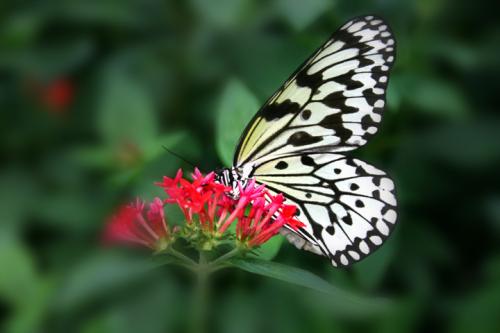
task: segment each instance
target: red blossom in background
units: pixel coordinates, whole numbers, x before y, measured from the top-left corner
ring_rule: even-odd
[[[40,97],[41,102],[46,106],[52,111],[58,113],[66,111],[72,102],[74,97],[74,92],[75,90],[73,82],[67,79],[62,78],[53,81],[47,84],[40,87],[38,93]]]
[[[149,210],[144,214],[146,204],[138,199],[135,202],[121,207],[115,215],[110,220],[105,231],[105,241],[110,242],[126,242],[146,246],[154,250],[161,250],[167,247],[171,239],[171,234],[167,225],[163,209],[163,203],[161,199],[156,198],[149,205]]]

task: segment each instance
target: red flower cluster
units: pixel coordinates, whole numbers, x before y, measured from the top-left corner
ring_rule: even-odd
[[[239,212],[238,221],[236,228],[236,236],[239,241],[246,244],[251,247],[264,243],[277,233],[282,226],[286,225],[296,229],[304,225],[295,219],[296,207],[291,205],[287,205],[283,204],[284,198],[282,194],[278,194],[277,196],[271,197],[269,203],[262,197],[255,199],[252,204],[248,214],[244,214],[246,208]]]
[[[31,98],[48,112],[55,114],[62,115],[68,111],[75,98],[76,89],[74,81],[68,78],[62,77],[52,79],[48,81],[36,77],[26,78],[25,85],[26,91]]]
[[[162,182],[156,184],[163,188],[168,197],[165,201],[167,203],[177,204],[184,214],[187,223],[191,225],[194,221],[198,222],[203,231],[210,232],[214,232],[217,226],[215,222],[217,210],[221,207],[229,207],[231,204],[230,199],[224,194],[231,189],[214,181],[216,175],[212,172],[204,176],[196,169],[192,176],[192,182],[182,178],[182,170],[178,171],[175,178],[164,177]]]
[[[236,223],[236,238],[240,244],[249,247],[257,246],[265,242],[278,232],[280,228],[286,225],[294,229],[301,227],[302,223],[295,219],[296,206],[284,204],[285,199],[281,194],[273,195],[262,185],[258,186],[252,179],[245,188],[240,188],[240,195],[238,199],[233,199],[228,195],[231,189],[215,181],[215,173],[204,175],[197,170],[192,174],[193,181],[188,181],[181,176],[183,171],[179,170],[175,178],[164,177],[162,182],[157,184],[163,188],[168,197],[163,202],[178,205],[184,214],[189,231],[198,230],[208,237],[215,239],[222,237],[233,223]],[[129,223],[128,214],[117,215],[113,221],[123,221],[123,223],[116,222],[120,227],[114,227],[123,233],[136,225]],[[154,222],[159,218],[153,219],[148,216],[147,220],[142,220],[147,224],[148,220],[155,231],[158,224]],[[138,238],[151,247],[150,239],[143,239],[142,234]],[[169,236],[168,228],[164,226],[165,235]],[[131,233],[138,237],[138,234],[133,229]],[[155,199],[157,208],[159,199]],[[160,219],[165,222],[162,214]]]
[[[135,202],[121,207],[117,213],[110,220],[105,232],[105,241],[112,242],[128,242],[146,246],[157,251],[165,249],[169,245],[172,235],[167,225],[164,213],[162,199],[156,198],[149,205],[149,209],[144,216],[145,203],[139,200]]]
[[[50,112],[58,113],[62,113],[66,111],[73,101],[75,93],[75,87],[72,81],[64,78],[60,78],[50,82],[46,84],[37,84],[36,89],[39,101],[45,106],[47,107]]]

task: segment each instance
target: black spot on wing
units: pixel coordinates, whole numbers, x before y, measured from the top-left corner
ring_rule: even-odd
[[[335,40],[339,40],[349,45],[356,44],[360,42],[362,38],[362,36],[356,36],[346,30],[340,30],[336,31],[335,36],[334,35]]]
[[[349,225],[352,225],[353,222],[351,217],[348,213],[348,215],[344,216],[342,219],[343,222]]]
[[[267,105],[262,111],[262,116],[265,120],[270,121],[281,118],[289,114],[295,114],[299,111],[301,106],[297,103],[291,102],[290,100],[286,100],[280,104],[274,103]]]
[[[325,229],[328,234],[333,235],[334,235],[335,231],[335,227],[334,229],[333,225],[329,225],[331,226],[326,227],[326,229]]]
[[[342,110],[342,114],[345,114],[354,113],[358,112],[358,108],[346,105],[345,104],[345,100],[347,99],[344,95],[343,97],[343,92],[334,92],[325,97],[322,101],[323,104],[330,108],[338,109]]]
[[[348,158],[344,159],[344,160],[347,166],[348,165],[353,167],[357,167],[357,165],[354,161],[354,159]]]
[[[302,155],[301,158],[301,162],[303,165],[310,166],[314,166],[317,164],[314,161],[314,159],[307,155]]]
[[[366,130],[371,127],[376,127],[377,125],[378,124],[374,121],[373,120],[370,115],[366,115],[362,117],[361,121],[362,129],[365,130]]]
[[[283,170],[287,168],[289,164],[284,161],[279,161],[275,166],[276,169]]]
[[[364,86],[363,82],[357,80],[353,80],[352,77],[353,73],[349,72],[347,74],[341,75],[334,78],[333,81],[342,85],[346,86],[346,90],[351,90],[363,87]]]
[[[363,176],[368,175],[368,174],[365,169],[361,166],[356,166],[356,170],[355,171],[356,175]]]
[[[319,240],[323,239],[321,234],[323,230],[323,227],[319,224],[313,221],[311,223],[311,227],[313,232],[313,236],[317,239]]]
[[[295,80],[297,85],[301,87],[308,87],[314,90],[315,90],[324,83],[324,81],[322,77],[322,73],[321,71],[314,74],[310,75],[307,74],[307,69],[311,66],[307,66],[302,70],[298,72],[296,77]]]
[[[287,143],[292,145],[293,146],[301,146],[313,144],[322,141],[322,137],[315,137],[304,131],[298,131],[290,136],[287,141]]]
[[[372,59],[365,57],[360,57],[355,60],[358,60],[359,62],[358,68],[361,68],[375,64],[376,62]]]
[[[318,125],[324,128],[331,129],[335,130],[335,135],[339,137],[343,143],[344,142],[345,142],[352,136],[353,132],[349,129],[342,126],[342,117],[341,119],[342,114],[340,113],[336,113],[324,117],[319,123]]]
[[[309,119],[311,115],[311,111],[309,110],[304,110],[301,112],[301,116],[303,120],[307,120]]]

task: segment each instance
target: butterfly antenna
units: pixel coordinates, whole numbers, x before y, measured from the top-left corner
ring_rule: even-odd
[[[194,168],[196,168],[196,166],[191,162],[186,159],[180,155],[167,148],[166,146],[162,145],[163,149],[179,159],[183,161],[188,164]]]

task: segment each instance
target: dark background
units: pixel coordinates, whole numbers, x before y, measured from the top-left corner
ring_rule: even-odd
[[[226,148],[251,113],[272,94],[297,66],[350,17],[371,13],[384,17],[393,28],[398,43],[396,63],[389,85],[387,110],[380,133],[355,155],[389,172],[397,184],[400,214],[397,230],[381,250],[350,269],[337,270],[324,259],[283,244],[274,260],[309,270],[337,286],[375,300],[381,296],[388,298],[392,306],[348,308],[330,297],[232,269],[213,277],[210,328],[218,332],[500,332],[500,132],[499,97],[500,27],[493,1],[412,0],[348,1],[311,0],[122,1],[92,0],[88,1],[1,1],[0,15],[0,330],[7,332],[184,332],[189,320],[190,275],[166,267],[143,275],[130,255],[102,250],[100,235],[105,219],[119,204],[137,196],[148,199],[162,192],[152,184],[180,167],[191,168],[163,150],[162,144],[189,159],[206,171],[220,167],[230,154]]]

